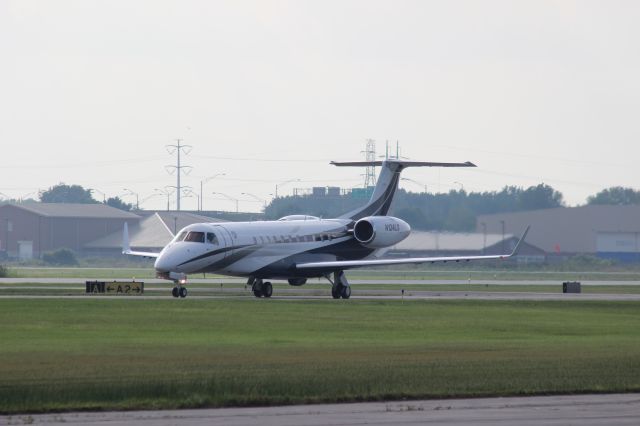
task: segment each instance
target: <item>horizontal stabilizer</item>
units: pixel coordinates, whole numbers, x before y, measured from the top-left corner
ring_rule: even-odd
[[[403,168],[410,167],[476,167],[476,165],[468,161],[463,163],[430,162],[405,161],[401,160],[386,160],[387,163],[395,163]],[[330,164],[341,167],[360,167],[381,166],[384,161],[366,161],[344,162],[338,162],[332,161]]]

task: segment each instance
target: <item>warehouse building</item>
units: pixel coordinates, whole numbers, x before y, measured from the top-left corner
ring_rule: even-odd
[[[562,258],[577,254],[589,254],[621,261],[640,261],[640,206],[589,205],[580,207],[548,209],[524,212],[484,215],[477,218],[476,228],[478,232],[501,234],[518,234],[530,224],[531,229],[527,238],[527,242],[541,248],[551,256]]]
[[[41,257],[43,253],[63,248],[70,249],[81,255],[120,255],[122,248],[122,232],[126,222],[130,231],[131,247],[140,250],[154,250],[158,251],[172,239],[177,230],[194,223],[213,222],[221,222],[221,220],[186,212],[164,211],[138,211],[134,213],[117,209],[104,204],[33,203],[25,204],[8,204],[0,204],[0,258],[27,260]]]
[[[41,257],[42,253],[60,248],[68,248],[77,252],[81,252],[85,244],[121,229],[126,221],[131,225],[137,225],[142,218],[135,214],[117,209],[101,204],[30,203],[32,204],[6,204],[0,205],[0,251],[3,257],[16,258],[24,260]]]

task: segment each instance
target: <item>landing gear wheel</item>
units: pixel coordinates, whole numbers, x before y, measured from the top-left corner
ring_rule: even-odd
[[[177,286],[172,289],[172,296],[175,298],[179,297],[179,290]]]
[[[336,286],[332,286],[331,293],[331,294],[334,299],[338,299],[340,298],[340,294],[339,290]]]
[[[349,299],[351,295],[351,287],[349,286],[343,286],[340,297],[341,296],[344,299]]]
[[[251,285],[252,290],[255,297],[259,298],[263,296],[263,283],[261,279],[250,278],[248,282],[249,285]]]
[[[273,291],[272,284],[269,282],[265,282],[262,287],[262,295],[266,298],[270,298],[272,295]]]
[[[184,298],[186,297],[188,292],[187,291],[186,287],[180,287],[179,292],[179,296],[180,298]]]

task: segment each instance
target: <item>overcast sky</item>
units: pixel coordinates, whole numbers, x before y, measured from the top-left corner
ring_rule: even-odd
[[[199,192],[201,179],[225,172],[204,185],[204,209],[234,210],[235,204],[212,192],[240,199],[239,209],[257,211],[261,204],[243,192],[268,200],[279,182],[301,179],[278,188],[281,194],[309,186],[362,186],[361,169],[335,169],[328,161],[363,159],[366,138],[375,139],[380,156],[386,140],[400,143],[402,157],[427,161],[473,161],[479,168],[462,170],[408,169],[404,176],[427,185],[429,192],[463,188],[468,191],[498,190],[506,185],[529,186],[544,182],[561,191],[570,205],[584,203],[587,196],[614,185],[640,187],[640,2],[634,1],[235,1],[16,1],[0,0],[0,196],[20,197],[61,182],[95,188],[112,197],[133,189],[143,200],[176,180],[164,168],[176,160],[164,148],[178,137],[193,148],[183,163],[194,167],[182,181]],[[165,208],[167,199],[157,195],[141,203],[144,208]],[[196,198],[185,198],[182,209],[196,209]],[[421,185],[403,180],[404,188],[420,192]]]

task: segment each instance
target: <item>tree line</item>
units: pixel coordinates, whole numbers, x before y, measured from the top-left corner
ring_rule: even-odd
[[[475,230],[477,215],[523,211],[561,207],[566,206],[561,193],[545,183],[525,188],[514,186],[505,186],[501,191],[468,192],[461,190],[453,190],[447,193],[417,193],[399,189],[396,194],[392,208],[392,214],[408,222],[414,229],[429,230],[469,231]],[[266,219],[274,219],[293,214],[306,214],[326,218],[336,217],[365,204],[369,199],[355,197],[351,194],[336,196],[290,196],[274,198],[265,208],[264,215]],[[58,184],[39,194],[39,201],[46,203],[101,203],[94,198],[91,190],[78,185]],[[610,187],[587,198],[586,205],[625,205],[640,204],[640,191],[623,187]],[[130,211],[135,207],[116,196],[105,199],[103,203],[122,210]]]
[[[396,192],[391,214],[408,222],[412,228],[423,230],[474,231],[476,226],[476,217],[480,215],[565,207],[563,194],[546,184],[541,184],[525,188],[507,185],[501,191],[469,192],[462,190],[453,190],[447,193],[415,193],[400,189]],[[335,217],[363,205],[368,200],[358,199],[348,195],[337,197],[316,197],[310,196],[282,197],[273,200],[265,209],[265,218],[274,219],[291,214],[308,214],[326,218]],[[606,204],[611,205],[621,205],[640,204],[640,192],[631,188],[613,187],[599,192],[586,200],[588,205]]]

